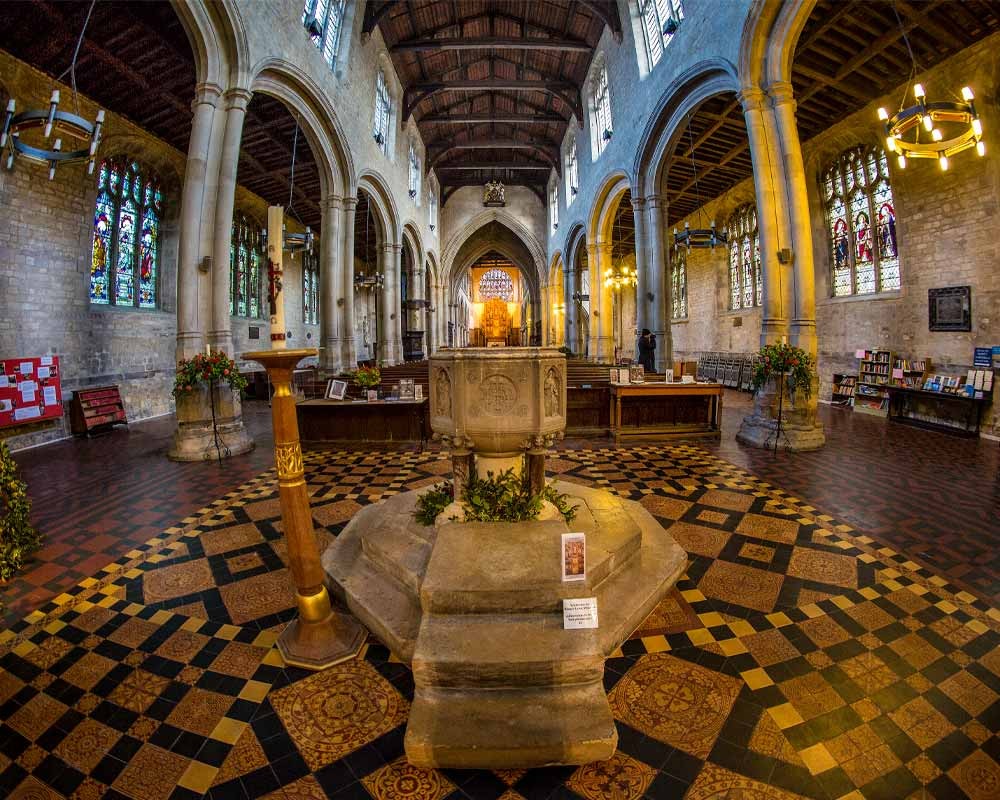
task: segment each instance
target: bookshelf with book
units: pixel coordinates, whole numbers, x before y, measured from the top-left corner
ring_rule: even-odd
[[[893,352],[888,350],[873,349],[861,351],[862,356],[859,360],[859,368],[853,406],[855,411],[885,417],[888,412],[888,387],[890,386],[893,361]]]
[[[857,385],[857,376],[852,374],[843,374],[835,373],[833,376],[833,386],[831,400],[833,405],[849,406],[852,404]]]
[[[907,359],[898,357],[893,360],[892,381],[893,385],[908,388],[921,388],[924,383],[924,376],[931,371],[931,361],[927,359]]]

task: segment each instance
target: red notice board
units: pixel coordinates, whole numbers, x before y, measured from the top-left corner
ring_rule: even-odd
[[[5,427],[61,417],[63,413],[59,360],[58,356],[11,358],[0,360],[0,427]]]

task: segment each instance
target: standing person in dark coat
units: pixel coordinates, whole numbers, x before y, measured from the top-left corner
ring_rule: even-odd
[[[649,330],[644,328],[638,343],[639,355],[639,362],[644,368],[645,372],[650,373],[655,372],[654,355],[656,344],[655,336]]]

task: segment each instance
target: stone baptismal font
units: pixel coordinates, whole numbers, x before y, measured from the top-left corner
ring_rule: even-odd
[[[360,511],[322,556],[330,590],[401,660],[412,667],[416,687],[404,743],[408,761],[417,766],[459,768],[523,768],[554,764],[576,765],[610,758],[617,747],[617,732],[603,687],[604,662],[638,626],[675,584],[686,567],[686,554],[642,506],[605,491],[556,480],[554,486],[577,511],[571,523],[548,502],[536,520],[521,522],[466,522],[459,503],[444,509],[430,526],[416,520],[418,497],[431,488],[399,494]],[[451,452],[456,502],[471,475],[498,474],[512,466],[538,493],[545,486],[545,449],[562,434],[566,421],[566,363],[563,355],[553,348],[470,348],[442,351],[430,359],[429,391],[432,429]],[[564,628],[564,600],[596,598],[597,627]],[[585,551],[563,548],[563,533],[584,533]],[[585,573],[566,580],[566,565],[585,566]]]

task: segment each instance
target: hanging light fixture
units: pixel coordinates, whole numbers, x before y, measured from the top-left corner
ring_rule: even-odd
[[[620,253],[618,262],[604,271],[604,287],[620,290],[627,287],[635,287],[637,283],[637,271],[626,263],[624,252]],[[621,234],[621,215],[616,213],[615,226],[619,231],[618,243],[622,243],[624,238]]]
[[[92,124],[77,114],[59,110],[60,94],[59,89],[52,89],[48,110],[27,110],[17,115],[15,99],[10,99],[4,114],[3,125],[0,131],[0,152],[6,151],[5,166],[11,170],[17,157],[22,156],[30,161],[49,165],[49,180],[54,180],[57,164],[88,163],[88,174],[93,174],[97,151],[100,141],[105,115],[104,109],[98,110],[95,120]],[[70,67],[55,80],[60,82],[68,72],[71,77],[74,101],[78,112],[78,101],[75,71],[76,63],[86,29],[97,0],[92,1],[76,44]],[[30,144],[22,140],[22,133],[43,127],[43,141],[37,144]],[[63,135],[79,141],[84,146],[74,149],[63,149]],[[54,132],[58,134],[51,146],[47,145]]]
[[[371,215],[371,203],[369,199],[366,205],[365,226],[365,243],[364,247],[365,259],[365,270],[354,274],[354,284],[356,288],[369,289],[381,289],[384,284],[384,276],[376,271],[369,273],[370,265],[368,261],[368,245],[370,230],[369,230]]]
[[[314,236],[310,226],[306,225],[304,233],[288,233],[287,224],[283,223],[283,251],[291,253],[304,252],[311,255],[313,250]],[[298,114],[295,116],[296,125],[293,140],[292,158],[290,174],[289,200],[287,206],[287,213],[293,214],[300,225],[302,222],[293,205],[295,170],[299,124]],[[266,250],[267,230],[263,229],[264,246]]]
[[[685,221],[682,233],[675,226],[673,233],[675,250],[681,247],[694,248],[709,248],[713,249],[718,245],[728,243],[728,232],[725,227],[721,232],[716,229],[716,221],[712,218],[708,228],[691,228],[689,222]],[[703,213],[695,152],[693,137],[690,126],[691,116],[689,115],[687,122],[687,128],[695,186],[695,196],[699,217]]]
[[[950,156],[974,147],[980,157],[985,156],[985,144],[982,140],[983,126],[974,103],[974,95],[970,87],[966,86],[961,89],[962,102],[952,101],[928,102],[922,84],[913,80],[918,72],[918,65],[894,2],[893,8],[912,63],[909,79],[916,103],[908,107],[902,107],[891,116],[885,108],[878,108],[878,118],[882,121],[887,151],[896,155],[898,168],[904,169],[909,158],[936,159],[942,171],[948,170]],[[939,125],[947,126],[955,134],[946,139]],[[912,138],[905,138],[912,132]]]

